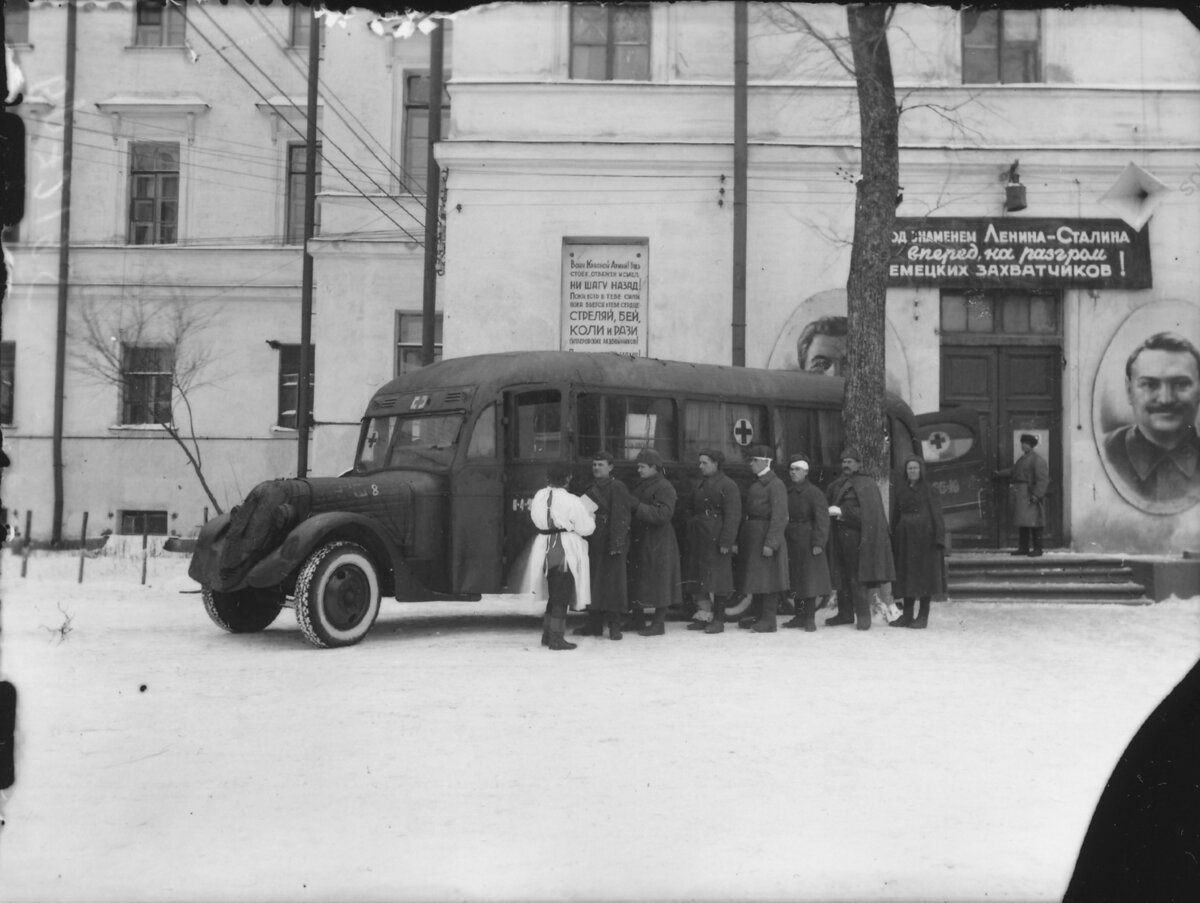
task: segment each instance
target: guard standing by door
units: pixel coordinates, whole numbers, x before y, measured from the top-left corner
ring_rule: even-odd
[[[1035,557],[1043,555],[1043,533],[1045,522],[1045,498],[1049,484],[1049,468],[1046,460],[1035,452],[1038,441],[1037,435],[1023,433],[1020,437],[1020,444],[1023,454],[1010,468],[998,471],[993,475],[998,479],[1007,479],[1011,482],[1009,490],[1013,522],[1018,529],[1018,548],[1010,555]]]

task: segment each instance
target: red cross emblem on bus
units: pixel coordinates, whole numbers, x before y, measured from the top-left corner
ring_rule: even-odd
[[[753,427],[747,419],[738,419],[733,426],[733,435],[737,444],[741,446],[746,446],[750,444],[753,438],[754,432]]]
[[[946,431],[932,431],[926,441],[926,443],[935,450],[939,457],[949,452],[950,438]]]

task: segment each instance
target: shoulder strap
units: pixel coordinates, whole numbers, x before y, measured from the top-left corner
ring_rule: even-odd
[[[547,497],[547,529],[557,529],[552,517],[551,510],[551,505],[553,494],[553,490],[551,490]]]

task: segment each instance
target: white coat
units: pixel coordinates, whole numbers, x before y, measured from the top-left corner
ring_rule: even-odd
[[[562,487],[544,487],[535,494],[531,503],[530,513],[533,523],[539,530],[550,528],[547,515],[547,500],[550,499],[550,513],[555,527],[564,531],[558,535],[564,549],[566,566],[575,578],[575,596],[572,609],[586,608],[590,603],[590,576],[588,546],[583,537],[589,536],[595,529],[594,518],[580,498]],[[540,598],[545,599],[548,593],[545,562],[550,535],[538,534],[531,541],[528,561],[521,580],[520,591],[534,594]]]

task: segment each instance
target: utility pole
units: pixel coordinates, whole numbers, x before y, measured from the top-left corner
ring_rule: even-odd
[[[733,190],[733,292],[732,331],[732,365],[745,367],[746,338],[747,188],[748,136],[747,120],[748,68],[748,8],[745,0],[738,0],[734,5],[734,167]]]
[[[56,547],[61,544],[64,504],[63,471],[63,446],[65,390],[66,343],[69,276],[71,183],[73,148],[73,113],[75,89],[77,7],[75,0],[67,0],[67,17],[62,178],[60,200],[59,270],[58,274],[54,409],[52,448],[53,487],[54,492],[51,543]]]
[[[434,154],[435,145],[441,138],[441,121],[443,81],[444,35],[446,25],[443,21],[431,32],[430,63],[430,84],[425,224],[425,232],[421,362],[423,367],[433,363],[434,357],[438,233],[438,213],[440,206],[440,172]]]
[[[313,261],[309,246],[313,237],[316,201],[317,127],[317,99],[321,20],[312,15],[309,35],[308,62],[305,194],[300,351],[297,397],[297,430],[298,436],[297,477],[303,480],[308,474],[308,459],[311,399],[310,382],[312,367],[311,329],[313,290]]]

